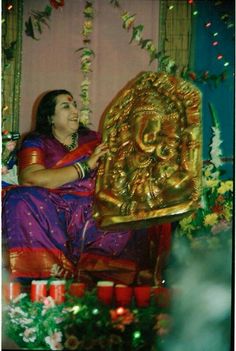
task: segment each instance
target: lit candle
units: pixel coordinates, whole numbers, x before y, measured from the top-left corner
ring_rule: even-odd
[[[13,300],[19,295],[20,295],[21,291],[21,284],[18,282],[11,282],[7,283],[4,283],[3,286],[3,291],[4,297],[7,303]]]
[[[113,294],[114,282],[110,281],[101,281],[97,282],[97,296],[99,300],[106,304],[110,304],[112,302]]]
[[[47,295],[47,280],[33,280],[31,283],[31,301],[36,302],[42,302],[43,300]]]
[[[85,291],[85,287],[86,287],[85,283],[81,283],[77,282],[79,283],[73,283],[70,285],[69,292],[72,296],[81,297],[84,295]]]
[[[134,291],[135,299],[137,307],[146,307],[148,306],[150,302],[151,292],[151,287],[149,286],[136,286],[135,288],[134,286]]]
[[[132,287],[121,284],[117,284],[115,287],[115,295],[116,305],[119,306],[123,306],[123,307],[127,306],[131,303],[133,291]]]
[[[63,280],[55,280],[50,283],[49,293],[52,298],[54,299],[55,303],[57,303],[59,304],[64,302],[65,300],[65,281]]]

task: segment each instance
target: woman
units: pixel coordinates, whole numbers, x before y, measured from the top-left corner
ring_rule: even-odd
[[[59,277],[81,279],[81,272],[88,271],[100,279],[111,279],[115,281],[129,284],[133,282],[139,265],[146,253],[145,249],[147,237],[140,231],[134,231],[112,232],[99,229],[93,217],[93,194],[95,186],[96,170],[100,158],[108,151],[106,146],[101,142],[99,134],[82,126],[79,121],[78,109],[71,93],[65,90],[55,90],[47,93],[42,99],[38,107],[35,131],[27,136],[23,141],[19,154],[19,186],[7,191],[3,201],[3,229],[9,257],[11,278],[16,279],[34,279],[47,278],[52,275]]]

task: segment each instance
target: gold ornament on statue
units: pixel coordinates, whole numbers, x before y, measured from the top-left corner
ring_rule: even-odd
[[[109,151],[103,158],[99,167],[96,184],[94,216],[101,227],[124,228],[146,227],[156,223],[175,221],[190,212],[197,209],[199,205],[202,161],[201,153],[202,145],[201,116],[201,96],[199,90],[192,84],[180,78],[174,77],[162,72],[142,72],[126,85],[106,109],[102,117],[103,128],[102,126],[103,140],[109,147]]]

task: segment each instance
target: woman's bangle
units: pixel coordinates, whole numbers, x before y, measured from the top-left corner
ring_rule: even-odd
[[[73,165],[76,170],[78,174],[78,177],[81,179],[85,178],[89,173],[90,175],[91,170],[87,162],[88,161],[80,161],[82,162],[77,162]]]
[[[75,164],[73,166],[75,169],[77,173],[79,179],[82,179],[83,177],[83,173],[81,171],[81,167],[80,169],[79,165]]]
[[[85,175],[85,177],[90,174],[91,170],[89,166],[87,161],[86,160],[81,162],[80,163],[80,164],[82,167],[84,171]]]

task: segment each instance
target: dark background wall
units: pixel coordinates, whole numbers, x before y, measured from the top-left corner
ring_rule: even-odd
[[[208,104],[211,103],[215,109],[220,126],[222,143],[221,146],[223,158],[231,158],[234,154],[234,135],[235,130],[234,119],[235,104],[234,73],[234,54],[235,50],[234,35],[235,31],[234,22],[234,16],[235,12],[234,5],[234,0],[230,1],[224,0],[220,1],[210,0],[197,0],[195,3],[195,9],[199,13],[193,17],[194,34],[193,39],[193,54],[192,56],[194,68],[197,77],[196,83],[202,92],[203,141],[203,157],[205,160],[210,158],[209,147],[211,143],[212,133],[211,129],[212,125],[212,119]],[[233,168],[233,164],[227,159],[224,167],[228,175],[232,176]],[[209,79],[203,79],[203,83],[197,81],[202,72],[208,72]],[[217,55],[223,55],[222,59],[217,59]],[[214,40],[218,42],[218,45],[213,45]],[[228,62],[228,66],[223,65]],[[218,33],[218,35],[213,34]]]

